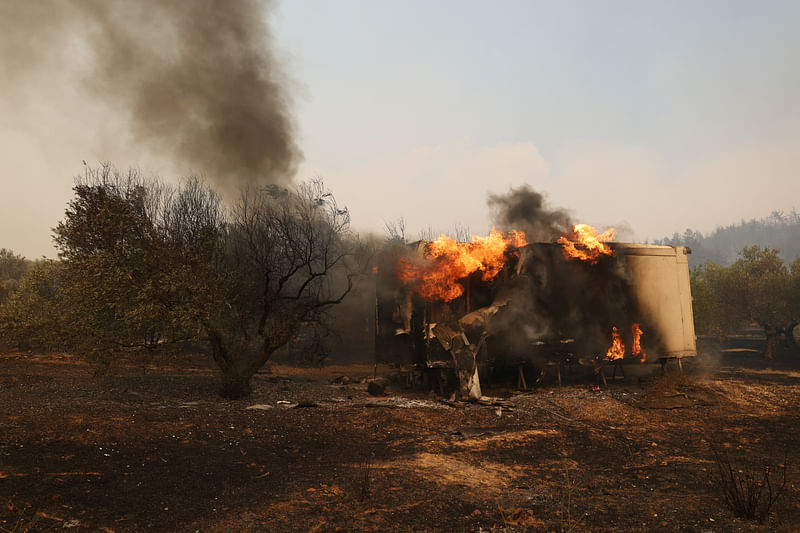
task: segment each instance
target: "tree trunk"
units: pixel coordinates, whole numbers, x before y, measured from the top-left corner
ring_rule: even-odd
[[[774,352],[776,343],[777,333],[776,328],[767,326],[769,327],[765,327],[766,345],[765,358],[771,360],[773,359]]]
[[[270,343],[268,339],[264,339],[262,347],[258,356],[254,358],[245,349],[231,349],[225,344],[221,335],[209,327],[208,332],[214,360],[220,369],[222,377],[222,384],[219,392],[222,397],[229,399],[240,399],[248,397],[252,392],[251,379],[266,363],[273,352],[288,341],[292,337],[286,335],[286,339],[274,344]]]
[[[222,385],[220,391],[221,396],[228,399],[240,399],[248,397],[252,393],[252,389],[250,383],[253,374],[231,371],[223,373],[222,378]]]
[[[228,357],[233,360],[227,368],[222,370],[222,387],[220,391],[221,396],[230,399],[240,399],[249,396],[252,392],[252,388],[250,384],[251,378],[262,368],[276,348],[265,342],[265,343],[256,361],[246,362],[247,355],[243,353],[238,354],[238,357]]]
[[[231,352],[225,344],[221,335],[214,329],[208,328],[209,339],[213,358],[221,372],[222,382],[219,393],[223,398],[232,399],[241,399],[248,396],[253,392],[249,381],[258,369],[243,368],[241,358],[245,355],[241,353]]]
[[[794,353],[796,354],[800,353],[800,324],[794,324],[788,328],[788,331],[787,335],[789,340],[789,343],[792,348]]]

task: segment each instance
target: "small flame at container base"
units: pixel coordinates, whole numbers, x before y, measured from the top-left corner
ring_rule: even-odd
[[[646,353],[641,347],[641,336],[643,333],[638,323],[633,323],[631,328],[632,332],[632,356],[638,356],[640,363],[644,363],[647,357]]]
[[[625,358],[625,345],[622,341],[621,337],[616,326],[612,326],[612,343],[606,353],[605,359],[609,361],[619,360]],[[632,339],[631,352],[631,356],[637,357],[640,363],[644,363],[647,357],[646,353],[641,346],[641,337],[643,333],[639,323],[633,323],[631,327]]]
[[[606,354],[606,359],[611,361],[621,359],[624,357],[625,347],[618,332],[617,327],[613,325],[612,330],[612,345],[608,350]]]

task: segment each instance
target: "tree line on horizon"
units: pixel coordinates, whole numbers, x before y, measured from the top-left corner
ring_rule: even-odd
[[[800,322],[800,214],[794,209],[790,212],[774,211],[766,217],[741,221],[737,224],[717,227],[714,231],[705,235],[697,230],[687,229],[681,234],[655,241],[655,244],[685,246],[691,249],[689,258],[695,327],[698,334],[721,338],[749,325],[756,325],[763,329],[767,341],[766,356],[770,359],[779,347],[778,340],[782,338],[792,349],[797,349],[798,333],[794,329]]]
[[[737,260],[741,251],[748,247],[753,246],[779,250],[778,254],[785,262],[790,263],[800,256],[800,214],[794,209],[788,213],[781,211],[773,211],[769,216],[747,220],[742,220],[737,224],[717,227],[714,231],[707,234],[688,228],[681,234],[675,232],[673,236],[654,241],[654,244],[685,246],[691,249],[689,260],[692,267],[702,265],[709,261],[722,266],[729,266]]]

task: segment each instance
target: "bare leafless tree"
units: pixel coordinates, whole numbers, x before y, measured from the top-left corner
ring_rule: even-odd
[[[400,243],[406,243],[406,223],[405,218],[401,217],[393,220],[384,221],[384,230],[389,241]]]
[[[460,223],[455,223],[452,231],[449,235],[458,242],[471,242],[471,234],[468,226],[465,226]]]
[[[418,239],[425,241],[433,241],[438,235],[430,225],[425,228],[421,229],[418,233]]]
[[[432,241],[438,238],[439,236],[444,235],[453,239],[459,242],[471,242],[471,234],[468,227],[456,222],[451,230],[446,232],[447,233],[438,232],[430,225],[422,229],[418,233],[418,239],[425,241]]]
[[[185,204],[182,220],[207,221],[209,227],[216,226],[217,235],[205,248],[205,265],[199,273],[188,267],[185,271],[204,286],[194,289],[195,308],[211,346],[212,354],[223,375],[222,394],[227,397],[242,397],[250,393],[250,379],[268,360],[275,351],[298,335],[304,326],[319,320],[327,308],[340,302],[350,291],[359,268],[355,260],[357,239],[349,230],[350,215],[347,209],[340,207],[321,180],[313,180],[288,189],[272,186],[251,186],[243,189],[237,202],[225,215],[223,224],[215,219],[218,213],[210,204],[210,196],[194,204]]]

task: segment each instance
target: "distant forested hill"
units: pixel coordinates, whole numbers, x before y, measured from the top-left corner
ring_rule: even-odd
[[[675,233],[672,237],[655,241],[656,244],[664,244],[686,246],[691,247],[690,266],[700,265],[709,260],[721,265],[729,265],[736,260],[738,252],[747,246],[755,245],[768,248],[776,248],[780,250],[780,256],[788,263],[800,256],[800,214],[795,210],[787,214],[777,211],[764,218],[746,221],[742,220],[739,224],[721,227],[706,235],[694,230],[688,229],[682,234]]]

